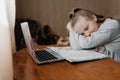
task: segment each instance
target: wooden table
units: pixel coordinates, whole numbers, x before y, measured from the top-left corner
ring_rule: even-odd
[[[111,59],[106,59],[93,61],[77,63],[72,64],[66,61],[56,62],[48,64],[44,64],[40,65],[35,64],[31,57],[29,55],[26,48],[19,51],[15,54],[13,56],[14,72],[14,74],[15,80],[120,80],[120,64],[117,63]],[[36,48],[43,48],[47,46],[45,46],[40,46]]]

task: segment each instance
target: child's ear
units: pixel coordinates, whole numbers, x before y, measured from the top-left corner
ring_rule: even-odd
[[[92,16],[94,21],[97,22],[97,17],[93,14]]]

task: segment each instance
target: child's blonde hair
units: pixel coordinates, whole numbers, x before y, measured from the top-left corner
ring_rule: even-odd
[[[89,10],[84,9],[80,8],[77,8],[73,9],[73,10],[70,15],[71,16],[69,16],[71,21],[71,25],[74,26],[77,21],[79,16],[83,16],[84,17],[88,20],[92,20],[93,19],[93,15],[95,15],[97,19],[97,23],[101,23],[104,22],[105,18],[104,16],[100,15],[98,15],[94,13]]]

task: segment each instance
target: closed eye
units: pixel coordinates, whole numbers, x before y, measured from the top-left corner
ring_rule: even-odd
[[[87,28],[86,26],[85,31],[88,30],[88,26]]]
[[[81,35],[84,35],[84,33],[81,33]]]

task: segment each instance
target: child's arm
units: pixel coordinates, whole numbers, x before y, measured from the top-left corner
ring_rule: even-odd
[[[69,33],[70,38],[69,36],[69,38],[71,47],[74,49],[83,49],[78,45],[78,41],[77,36],[80,36],[78,34],[73,31],[71,24],[71,22],[69,21],[66,27],[66,28]],[[75,38],[76,38],[76,39],[75,40]]]
[[[79,44],[79,38],[78,40],[79,35],[80,34],[78,34],[72,30],[69,32],[69,38],[71,47],[74,49],[82,49],[82,48]]]

